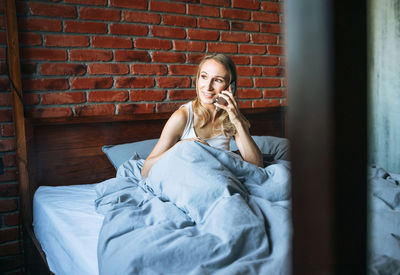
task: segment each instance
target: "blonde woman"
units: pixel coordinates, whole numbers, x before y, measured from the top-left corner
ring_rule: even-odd
[[[249,133],[249,123],[240,112],[234,95],[236,86],[237,76],[235,65],[228,56],[221,54],[206,55],[199,65],[196,77],[196,89],[197,97],[193,100],[183,105],[176,111],[171,116],[164,127],[158,142],[150,154],[145,161],[142,170],[142,176],[145,178],[154,164],[176,144],[190,140],[197,141],[216,148],[229,151],[229,143],[232,137],[234,137],[241,156],[245,161],[261,167],[262,165],[262,154]]]

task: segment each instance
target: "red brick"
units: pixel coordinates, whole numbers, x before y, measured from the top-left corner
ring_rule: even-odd
[[[265,65],[269,66],[274,65],[278,65],[278,58],[270,56],[251,56],[251,64],[254,65]]]
[[[260,28],[259,24],[254,22],[240,21],[232,21],[231,24],[231,30],[234,31],[243,31],[258,32]]]
[[[75,106],[74,108],[76,116],[94,116],[113,115],[115,112],[115,105],[113,104],[101,104],[97,105],[91,105]]]
[[[162,50],[167,50],[171,49],[171,43],[169,40],[165,40],[150,38],[136,38],[134,42],[135,48],[146,49],[150,49],[157,50],[155,49]]]
[[[186,61],[186,57],[185,54],[181,53],[167,52],[153,52],[152,57],[152,62],[169,63],[183,63]]]
[[[5,48],[0,48],[0,60],[5,60],[6,58],[6,53]]]
[[[168,68],[168,74],[171,75],[195,75],[197,71],[198,65],[169,65]]]
[[[110,61],[112,58],[112,52],[107,50],[84,50],[77,49],[73,50],[70,50],[69,55],[70,60],[73,61]]]
[[[268,46],[268,54],[275,55],[283,55],[283,50],[284,48],[280,46]]]
[[[220,30],[225,30],[229,29],[229,26],[228,21],[219,19],[203,18],[199,17],[201,18],[198,18],[198,27],[203,28],[215,29]]]
[[[19,213],[8,213],[3,215],[4,223],[7,226],[14,226],[19,224]]]
[[[88,97],[88,102],[122,102],[127,101],[128,97],[128,91],[97,91],[93,92],[89,92]]]
[[[211,41],[215,41],[219,39],[219,32],[217,31],[206,30],[194,29],[190,29],[186,32],[188,32],[188,39],[195,40],[202,40],[202,41],[206,40]]]
[[[12,95],[9,91],[8,93],[0,93],[0,106],[11,106],[12,104]]]
[[[265,11],[274,12],[281,12],[281,5],[280,3],[266,2],[262,2],[261,5],[261,9]]]
[[[190,87],[191,81],[192,80],[188,77],[160,77],[156,79],[158,84],[158,87],[163,88],[186,88]]]
[[[20,45],[22,45],[37,46],[42,44],[42,39],[41,35],[36,33],[23,32],[21,33],[20,34],[20,41],[19,39]]]
[[[279,16],[278,14],[263,12],[252,12],[252,21],[268,22],[273,23],[279,23]]]
[[[146,10],[147,8],[148,1],[146,0],[134,0],[136,1],[128,0],[110,0],[110,5],[116,7],[132,9],[137,9]]]
[[[23,48],[22,51],[22,59],[37,60],[59,61],[63,61],[67,60],[67,54],[66,50],[58,49],[35,48],[34,48]]]
[[[163,101],[166,97],[166,91],[164,90],[156,90],[152,89],[154,90],[134,90],[130,91],[129,98],[130,101]]]
[[[177,103],[159,103],[156,105],[157,111],[157,112],[161,113],[168,112],[173,112],[177,110],[183,103],[181,102]]]
[[[208,52],[214,53],[212,52],[225,53],[237,53],[237,44],[229,43],[207,43],[208,47]]]
[[[180,28],[176,28],[159,26],[151,26],[151,34],[155,37],[162,37],[169,38],[182,39],[186,37],[186,32],[184,29]]]
[[[264,67],[262,71],[263,75],[266,76],[283,76],[284,74],[284,69],[280,67]]]
[[[110,25],[110,34],[128,35],[137,36],[144,36],[148,34],[148,27],[146,26],[141,25],[137,25],[122,23],[114,23]]]
[[[28,91],[39,90],[65,90],[69,88],[68,82],[67,79],[49,79],[43,78],[41,79],[27,79],[23,80],[23,86],[24,90],[30,90]]]
[[[25,93],[23,97],[23,101],[25,105],[36,105],[40,103],[40,98],[39,94],[37,94]]]
[[[173,15],[163,14],[162,17],[162,24],[164,25],[168,25],[184,27],[196,27],[196,18],[187,16]]]
[[[16,147],[16,143],[15,139],[1,139],[0,142],[0,151],[2,152],[11,151],[15,151]],[[4,174],[2,175],[0,175],[0,179],[1,179]]]
[[[251,101],[242,101],[244,100],[238,102],[238,104],[240,109],[247,108],[252,108],[252,106]]]
[[[94,36],[92,39],[92,43],[93,47],[102,48],[132,48],[132,43],[131,38],[125,38],[113,36],[106,36],[108,37],[102,36]]]
[[[83,77],[81,78],[73,78],[70,80],[72,89],[102,89],[111,88],[113,84],[113,79],[110,77]]]
[[[154,87],[154,79],[151,77],[117,77],[115,81],[115,87],[118,88],[149,88]]]
[[[16,155],[14,154],[9,154],[1,156],[3,157],[3,163],[5,167],[15,167],[16,165]]]
[[[7,78],[0,78],[0,91],[6,91],[10,90],[10,84]]]
[[[227,7],[231,5],[230,0],[200,0],[200,2],[201,4],[212,5],[219,7]]]
[[[24,75],[32,76],[32,75],[37,73],[37,63],[29,63],[23,62],[25,63],[21,63],[21,73]]]
[[[1,244],[0,247],[0,256],[8,256],[17,254],[21,254],[21,247],[23,247],[19,244],[21,243],[15,242],[11,243]]]
[[[145,113],[152,113],[154,112],[155,104],[143,103],[139,104],[118,104],[117,109],[117,113],[120,114],[126,114]]]
[[[1,109],[0,112],[0,121],[3,122],[7,122],[12,121],[12,110],[10,109]]]
[[[283,90],[279,90],[275,89],[273,90],[263,90],[263,96],[264,98],[277,97],[284,97],[284,92]]]
[[[20,18],[18,22],[18,26],[20,30],[25,31],[53,31],[58,32],[62,31],[62,25],[61,20],[48,19],[38,18]]]
[[[134,64],[130,66],[132,75],[133,74],[140,75],[165,75],[167,72],[167,68],[165,65],[159,64]]]
[[[128,74],[129,72],[129,68],[127,64],[104,63],[95,63],[93,64],[89,64],[88,67],[88,74],[107,75],[121,75]]]
[[[194,89],[190,89],[192,90],[173,90],[169,91],[168,96],[169,94],[168,98],[171,100],[187,100],[194,99],[196,96],[196,90]]]
[[[188,53],[187,59],[187,63],[190,63],[199,64],[205,55],[206,54],[200,53]]]
[[[241,44],[240,46],[239,44],[239,53],[242,54],[265,54],[267,49],[266,50],[266,46],[262,45],[245,44]]]
[[[249,9],[258,10],[260,6],[260,1],[258,0],[232,0],[232,7],[236,8],[240,8]]]
[[[81,103],[86,101],[85,93],[83,92],[66,92],[62,93],[49,93],[43,94],[41,95],[42,101],[41,103],[44,105],[59,104]]]
[[[82,4],[95,5],[104,6],[106,5],[108,0],[64,0],[65,3],[70,3],[84,5]]]
[[[150,56],[148,52],[146,51],[123,50],[115,50],[115,54],[114,57],[115,61],[128,61],[133,62],[131,61],[145,62],[149,62],[150,60]]]
[[[249,20],[251,15],[251,14],[249,11],[236,9],[222,9],[222,17],[225,18],[236,19]]]
[[[0,243],[11,241],[18,240],[19,236],[18,226],[13,228],[5,228],[0,229]]]
[[[44,63],[40,65],[40,74],[43,75],[82,75],[86,73],[86,69],[84,65],[80,64],[62,63]]]
[[[251,41],[255,43],[268,44],[276,44],[277,42],[277,36],[275,35],[271,35],[258,33],[254,33],[252,34],[251,35]]]
[[[183,14],[187,11],[186,10],[185,4],[178,3],[164,2],[151,0],[150,5],[150,10],[153,11],[157,11],[167,13],[179,13]]]
[[[17,204],[17,200],[15,199],[0,199],[0,212],[8,212],[17,210],[18,206]]]
[[[11,169],[13,170],[6,170],[2,172],[4,173],[0,175],[0,180],[1,182],[5,182],[16,181],[17,179],[16,169]],[[14,151],[15,149],[15,143],[15,139],[8,139],[10,140],[5,140],[6,141],[10,141],[11,143],[10,147],[11,146],[14,147],[14,148],[11,148],[10,151]],[[0,140],[0,150],[7,149],[6,151],[8,151],[8,148],[3,148],[3,144],[2,142],[3,140]],[[14,192],[11,190],[9,191],[14,193],[14,195],[17,195],[18,193],[18,186],[16,192]],[[6,146],[8,146],[7,144]]]
[[[1,124],[1,136],[4,137],[11,137],[15,135],[14,126],[13,124]]]
[[[238,98],[261,98],[262,95],[260,90],[256,89],[240,89],[238,93]]]
[[[89,39],[87,36],[77,35],[45,35],[44,39],[46,47],[47,46],[51,46],[68,47],[85,47],[89,46]]]
[[[134,22],[152,24],[158,24],[161,22],[161,18],[160,14],[148,13],[143,12],[127,11],[122,11],[123,13],[123,20],[127,22]]]
[[[0,44],[5,44],[3,45],[7,44],[7,40],[5,31],[0,31]]]
[[[243,66],[241,67],[237,66],[237,71],[238,75],[243,76],[260,76],[261,74],[261,69],[260,67],[252,66]]]
[[[35,2],[28,2],[28,4],[29,10],[32,15],[39,16],[57,17],[66,18],[76,18],[77,14],[76,9],[74,6],[69,5],[51,4]]]
[[[254,100],[253,102],[253,106],[254,108],[258,108],[273,107],[280,106],[280,104],[279,100],[275,99],[264,99],[262,100]]]
[[[253,87],[253,83],[252,78],[246,77],[240,77],[238,80],[237,86],[240,87]]]
[[[211,17],[219,17],[220,15],[219,8],[215,7],[201,6],[192,4],[188,4],[187,7],[188,9],[187,14],[192,15],[202,16]]]
[[[107,33],[107,24],[102,22],[93,22],[73,21],[64,21],[64,30],[65,32],[88,33]]]
[[[174,42],[173,40],[174,50],[179,51],[202,52],[205,50],[205,44],[204,42],[192,41],[183,41],[175,40]]]
[[[281,82],[280,79],[266,78],[256,78],[254,83],[255,87],[279,87],[281,86]]]
[[[260,29],[261,32],[266,33],[280,34],[281,32],[281,26],[278,24],[261,24]]]
[[[120,21],[120,11],[118,10],[113,9],[97,8],[87,7],[83,7],[79,9],[79,18],[84,19],[93,20],[114,21]]]
[[[28,117],[39,118],[45,118],[64,117],[68,117],[72,116],[72,112],[71,108],[67,107],[52,107],[50,108],[40,108],[30,109],[26,110]]]
[[[249,40],[249,35],[248,33],[238,32],[221,32],[221,41],[236,42],[248,42]]]

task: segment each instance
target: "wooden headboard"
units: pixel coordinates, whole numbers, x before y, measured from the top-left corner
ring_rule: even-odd
[[[31,194],[23,194],[30,197],[22,199],[26,202],[32,202],[33,195],[38,186],[43,185],[53,186],[97,183],[115,176],[116,171],[100,148],[104,145],[112,145],[149,139],[158,138],[164,125],[172,113],[160,113],[158,114],[138,114],[126,116],[119,115],[104,117],[78,117],[60,118],[26,119],[27,144],[28,154],[29,188]],[[284,136],[284,107],[279,107],[260,109],[246,109],[242,111],[251,124],[251,135],[260,135]]]

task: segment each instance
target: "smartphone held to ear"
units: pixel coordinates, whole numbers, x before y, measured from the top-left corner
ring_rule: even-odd
[[[219,98],[216,98],[215,102],[222,105],[227,105],[227,101],[222,97],[217,97]],[[235,95],[236,87],[236,83],[234,80],[230,85],[231,91],[233,95]],[[220,108],[216,107],[216,111],[217,110]]]

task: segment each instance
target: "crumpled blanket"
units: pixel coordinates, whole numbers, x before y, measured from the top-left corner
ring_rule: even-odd
[[[100,183],[96,190],[98,197],[95,203],[96,210],[105,216],[98,243],[99,274],[291,274],[291,242],[292,230],[290,214],[290,166],[288,161],[279,161],[265,168],[257,167],[225,152],[194,141],[186,141],[176,145],[152,167],[147,178],[143,179],[140,174],[143,160],[136,156],[119,167],[116,177]]]
[[[389,173],[381,167],[373,166],[368,169],[369,189],[369,241],[369,274],[377,274],[381,275],[388,274],[400,274],[400,174]]]

